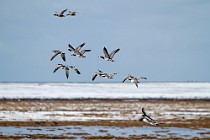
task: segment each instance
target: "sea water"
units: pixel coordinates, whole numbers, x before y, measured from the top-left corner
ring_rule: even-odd
[[[28,126],[22,127],[16,127],[10,126],[6,127],[2,126],[0,127],[1,135],[9,136],[22,135],[44,134],[46,134],[52,136],[56,136],[60,135],[67,136],[75,136],[80,139],[83,138],[79,135],[73,135],[77,133],[82,133],[83,135],[100,136],[106,136],[111,135],[117,137],[128,137],[133,135],[140,136],[146,135],[150,136],[154,136],[160,138],[168,138],[172,137],[185,138],[191,138],[195,137],[200,138],[205,138],[210,137],[210,133],[209,135],[208,133],[210,130],[209,128],[195,129],[186,128],[168,127],[152,127],[148,126],[138,127],[137,126],[133,127],[126,127],[106,126],[53,126],[49,127],[45,126],[33,127],[32,126],[26,127]],[[202,133],[206,133],[207,134],[202,134]]]

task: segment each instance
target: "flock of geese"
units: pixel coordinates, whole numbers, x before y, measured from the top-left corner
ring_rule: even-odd
[[[87,43],[83,43],[74,48],[71,44],[68,44],[68,49],[67,49],[72,55],[70,56],[75,56],[81,58],[86,58],[85,53],[92,51],[89,49],[82,49],[85,45]],[[99,56],[99,58],[103,59],[106,61],[115,62],[113,59],[116,53],[120,51],[120,49],[119,48],[115,50],[114,50],[109,53],[106,47],[104,47],[103,50],[104,55],[103,56]],[[81,74],[79,70],[74,66],[70,66],[61,64],[57,64],[57,65],[54,71],[52,72],[55,73],[58,69],[62,69],[65,70],[65,74],[67,79],[69,78],[69,70],[72,69],[78,74]],[[104,72],[100,70],[98,70],[98,72],[93,73],[92,80],[93,82],[97,76],[109,79],[113,79],[113,77],[118,73],[113,73],[109,74]],[[148,79],[145,77],[136,77],[129,74],[129,75],[125,77],[122,81],[123,82],[125,82],[127,80],[131,81],[130,82],[135,84],[138,89],[138,84],[141,79]],[[76,13],[78,12],[74,12],[68,11],[68,12],[66,15],[67,9],[66,9],[59,12],[55,12],[54,15],[55,16],[62,18],[68,16],[76,16]],[[52,61],[56,56],[60,55],[63,61],[66,61],[65,53],[59,50],[53,50],[53,54],[50,60]]]
[[[92,50],[86,49],[81,50],[85,45],[87,43],[83,43],[74,48],[71,44],[68,44],[68,49],[67,49],[72,55],[70,56],[80,57],[78,58],[83,58],[87,57],[85,55],[86,52],[90,52]],[[57,70],[61,69],[65,70],[65,74],[67,79],[69,78],[69,71],[70,69],[74,70],[77,74],[81,74],[79,70],[74,66],[70,66],[61,64],[57,64],[57,65],[53,72],[54,74]],[[115,50],[111,51],[111,53],[110,54],[105,46],[103,49],[104,56],[99,56],[99,58],[103,59],[106,61],[115,62],[113,59],[116,53],[120,51],[120,49],[119,48]],[[113,79],[113,75],[114,77],[117,73],[108,74],[100,70],[98,70],[98,72],[93,73],[92,80],[93,82],[97,76],[100,77],[111,79]],[[138,89],[138,84],[141,79],[148,79],[145,77],[136,77],[129,74],[129,75],[124,78],[122,82],[124,82],[127,80],[131,81],[130,82],[135,84]],[[145,113],[144,108],[142,108],[142,112],[143,114],[139,120],[142,121],[146,122],[152,125],[158,125],[158,123],[156,122],[149,116]],[[70,11],[69,10],[67,14],[64,13],[67,12],[67,9],[66,9],[60,12],[55,12],[54,15],[55,16],[62,18],[68,16],[76,16],[76,13],[78,12],[72,12]],[[65,63],[66,59],[65,53],[59,50],[53,50],[53,53],[50,60],[52,61],[56,56],[60,55],[63,61],[64,61]]]
[[[79,47],[74,48],[71,44],[68,44],[68,49],[66,50],[70,51],[70,54],[72,51],[72,55],[70,56],[75,56],[80,58],[84,58],[87,56],[83,55],[87,52],[89,52],[92,50],[81,50],[85,43],[83,43],[78,46]],[[114,62],[116,62],[113,59],[114,55],[120,50],[119,48],[115,50],[110,53],[108,53],[108,51],[106,47],[104,47],[103,50],[104,56],[99,56],[99,58],[101,58],[107,61]],[[61,68],[65,70],[66,77],[68,80],[69,76],[69,70],[72,69],[78,74],[81,74],[78,69],[74,66],[66,66],[62,64],[57,64],[57,65],[53,72],[54,73],[59,69]],[[118,73],[114,73],[110,74],[104,72],[100,70],[98,70],[98,72],[93,73],[92,80],[93,82],[97,76],[106,78],[111,79],[113,79],[113,76],[117,74]],[[134,83],[136,86],[137,88],[140,79],[148,79],[145,77],[135,77],[129,74],[129,75],[124,78],[122,82],[125,82],[126,80],[130,80],[130,82]],[[60,55],[63,61],[66,61],[66,58],[65,53],[59,50],[53,50],[53,53],[50,60],[52,61],[56,56]]]

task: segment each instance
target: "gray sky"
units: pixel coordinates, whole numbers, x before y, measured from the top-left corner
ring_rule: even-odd
[[[100,78],[96,78],[95,82],[121,82],[123,78],[129,74],[148,77],[148,81],[210,81],[210,0],[108,0],[61,0],[57,1],[47,0],[36,0],[32,1],[24,0],[1,0],[0,5],[0,82],[91,82],[92,74],[99,69],[108,73],[119,72],[112,80]],[[66,50],[69,43],[76,46],[86,41],[85,49],[93,50],[85,55],[88,56],[84,59],[74,57]],[[63,70],[59,70],[53,75],[53,71],[57,63],[61,63],[67,65],[75,65],[80,71],[82,75],[77,75],[74,71],[70,71],[70,77],[67,81]],[[97,57],[103,54],[102,50],[105,45],[109,51],[119,48],[121,49],[114,57],[115,63],[107,62]],[[78,15],[75,17],[60,18],[53,16],[55,11],[60,11],[67,8],[70,11],[77,11]],[[57,49],[64,51],[67,57],[67,61],[63,62],[60,57],[56,57],[53,61],[49,61],[53,50]]]

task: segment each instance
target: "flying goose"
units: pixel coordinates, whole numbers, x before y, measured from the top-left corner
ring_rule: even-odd
[[[113,79],[113,76],[117,74],[117,73],[108,74],[101,71],[102,70],[97,70],[100,72],[95,72],[92,77],[92,81],[94,81],[97,76],[106,78],[111,79]]]
[[[58,69],[62,68],[63,69],[66,67],[62,64],[57,64],[57,65],[53,72],[54,74]]]
[[[74,48],[71,44],[68,44],[68,46],[69,48],[68,49],[70,52],[73,51],[73,53],[72,56],[77,56],[77,57],[85,58],[86,56],[84,56],[84,54],[85,52],[90,52],[91,50],[81,50],[81,48],[87,43],[83,43],[78,46],[78,47]],[[80,51],[81,50],[81,51]]]
[[[50,60],[52,61],[58,54],[60,54],[62,59],[64,60],[62,61],[66,61],[65,55],[66,54],[59,50],[53,50],[53,54]]]
[[[113,58],[116,53],[120,50],[119,48],[113,51],[109,54],[105,46],[103,49],[104,56],[99,56],[99,58],[101,58],[107,61],[109,61],[114,62]]]
[[[55,12],[54,16],[63,17],[65,17],[64,13],[68,10],[66,9],[60,12],[61,13]]]
[[[68,16],[76,16],[76,13],[78,12],[74,12],[68,11],[69,12],[65,15]]]
[[[139,120],[140,121],[142,121],[150,124],[154,126],[156,126],[160,125],[149,116],[145,113],[144,108],[142,108],[142,112],[143,114]]]
[[[135,84],[138,89],[138,84],[140,79],[148,79],[145,77],[140,77],[138,78],[131,75],[128,75],[128,76],[124,78],[122,82],[125,82],[126,80],[130,80],[130,82]]]
[[[81,74],[75,66],[66,66],[62,64],[57,64],[57,65],[53,72],[54,73],[59,69],[61,69],[59,68],[65,69],[65,73],[68,80],[69,74],[69,70],[72,69],[78,74]]]

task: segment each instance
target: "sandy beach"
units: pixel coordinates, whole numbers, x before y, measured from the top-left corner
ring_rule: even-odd
[[[44,127],[75,126],[81,127],[94,126],[104,126],[98,130],[101,133],[107,133],[107,135],[92,135],[85,132],[83,133],[72,134],[68,136],[60,134],[58,135],[54,135],[54,138],[62,139],[63,138],[74,139],[82,136],[83,139],[110,139],[114,138],[119,139],[158,139],[184,139],[186,138],[195,139],[199,138],[206,139],[210,138],[210,117],[210,105],[209,100],[137,100],[93,100],[89,99],[83,100],[36,100],[28,99],[14,100],[16,99],[6,100],[1,99],[0,124],[2,130],[8,127],[13,127],[21,129],[23,127],[32,127],[39,128],[41,131]],[[108,130],[103,129],[103,127],[129,128],[134,127],[147,129],[160,128],[160,129],[167,128],[167,134],[170,133],[170,128],[199,130],[202,128],[205,132],[199,132],[199,136],[192,137],[188,136],[172,135],[168,137],[160,134],[162,130],[158,133],[159,130],[152,135],[144,134],[138,134],[126,136],[126,137],[109,134]],[[1,132],[0,137],[1,139],[9,138],[52,138],[52,135],[42,134],[25,134],[7,135]],[[161,125],[157,126],[151,126],[147,123],[138,121],[138,120],[142,114],[141,109],[143,106],[148,114]],[[55,129],[51,131],[57,131]]]

